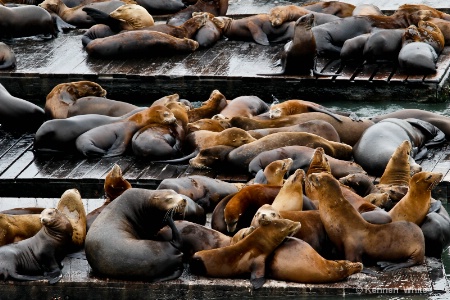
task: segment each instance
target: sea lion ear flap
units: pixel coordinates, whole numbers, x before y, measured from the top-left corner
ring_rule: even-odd
[[[250,281],[252,285],[254,290],[261,288],[265,282],[266,280],[264,276],[265,274],[265,261],[263,257],[257,257],[253,262],[251,268],[251,270],[252,268]]]

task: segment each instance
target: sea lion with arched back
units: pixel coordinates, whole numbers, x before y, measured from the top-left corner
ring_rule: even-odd
[[[146,189],[132,188],[127,190],[106,207],[93,223],[86,236],[85,249],[87,259],[95,274],[111,278],[119,278],[129,280],[144,280],[153,282],[174,279],[181,275],[183,268],[181,246],[181,238],[177,229],[173,223],[173,219],[183,219],[186,205],[186,200],[172,190],[161,190],[155,191]],[[171,227],[173,236],[171,242],[159,241],[155,240],[155,236],[166,223]]]
[[[411,222],[403,221],[394,222],[387,224],[371,224],[365,221],[346,199],[343,196],[338,182],[331,174],[323,173],[314,173],[309,175],[307,180],[316,191],[319,196],[320,208],[319,213],[328,235],[330,239],[336,246],[339,251],[344,255],[345,259],[355,262],[371,263],[376,262],[386,271],[391,271],[423,263],[424,259],[425,247],[423,233],[417,225]]]

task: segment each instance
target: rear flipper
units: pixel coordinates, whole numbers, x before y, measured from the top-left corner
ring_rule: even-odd
[[[84,7],[82,10],[86,12],[92,19],[94,19],[97,24],[104,24],[109,26],[113,31],[118,32],[122,30],[121,27],[121,21],[113,18],[109,16],[110,15],[100,10],[90,7]]]
[[[405,262],[399,263],[384,261],[377,262],[377,265],[381,267],[383,271],[394,271],[403,268],[410,267],[416,265],[416,261],[415,263],[414,261],[410,259]]]

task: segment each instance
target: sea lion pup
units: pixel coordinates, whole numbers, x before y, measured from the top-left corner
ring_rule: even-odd
[[[9,7],[0,5],[0,39],[9,39],[32,36],[42,35],[43,39],[55,38],[57,35],[56,27],[54,24],[51,14],[43,8],[33,5],[29,5],[17,7]]]
[[[200,130],[206,130],[216,132],[220,132],[226,129],[231,127],[230,123],[228,121],[224,120],[211,119],[205,118],[206,119],[201,119],[194,122],[189,122],[187,125],[187,129],[186,134],[192,133],[192,132]]]
[[[270,134],[278,132],[306,132],[315,134],[324,138],[330,141],[340,142],[340,138],[335,128],[329,123],[325,121],[319,120],[313,120],[309,121],[295,125],[275,128],[258,129],[252,130],[248,130],[248,133],[254,137],[254,138],[259,139]]]
[[[278,132],[261,138],[255,141],[242,145],[231,151],[228,155],[228,161],[232,163],[234,166],[242,168],[247,168],[252,159],[262,152],[286,146],[299,145],[307,146],[312,148],[323,147],[326,153],[331,156],[342,159],[348,159],[351,157],[352,147],[346,144],[329,141],[317,135],[304,132]]]
[[[104,184],[105,198],[105,202],[99,207],[90,212],[86,217],[86,231],[88,231],[94,221],[107,205],[117,198],[119,196],[126,190],[132,188],[131,184],[123,177],[122,171],[119,165],[114,164],[110,171],[106,174]]]
[[[67,113],[67,118],[74,116],[86,114],[96,114],[105,115],[113,117],[119,117],[124,115],[134,110],[140,108],[133,104],[122,101],[120,101],[104,98],[106,97],[87,96],[79,98],[75,101],[69,105]]]
[[[198,120],[206,118],[210,118],[216,114],[218,114],[223,109],[227,106],[227,101],[224,95],[218,90],[213,90],[210,95],[209,99],[202,103],[200,107],[192,109],[188,112],[189,122],[194,122]]]
[[[199,12],[203,13],[204,12],[209,13],[215,16],[225,16],[228,8],[228,0],[197,0],[194,4],[190,5],[184,9],[174,14],[167,20],[167,24],[176,26],[180,25],[193,16],[193,13]]]
[[[304,146],[286,146],[267,151],[262,152],[252,159],[249,164],[248,171],[251,174],[255,174],[266,167],[270,163],[275,160],[289,158],[293,158],[293,163],[287,174],[291,174],[300,168],[307,171],[310,165],[311,159],[315,150],[312,148]],[[326,158],[330,164],[331,172],[337,179],[354,173],[361,174],[366,174],[363,168],[357,164],[351,161],[339,160],[325,154]]]
[[[54,119],[45,121],[37,130],[34,137],[33,151],[40,152],[54,151],[59,152],[67,152],[71,153],[77,151],[75,141],[79,136],[87,131],[96,127],[122,120],[146,108],[138,108],[138,109],[127,114],[121,117],[110,117],[105,115],[91,114],[81,115],[63,119]]]
[[[288,177],[288,179],[283,183],[282,187],[272,203],[272,207],[276,210],[281,211],[299,211],[303,209],[303,188],[305,173],[302,169],[297,169],[294,174]]]
[[[87,259],[94,272],[99,275],[112,278],[119,278],[129,280],[144,280],[153,282],[178,278],[181,274],[183,269],[181,248],[181,238],[178,231],[173,222],[173,218],[178,219],[183,219],[186,205],[186,200],[172,190],[160,190],[156,191],[136,188],[132,188],[127,190],[106,207],[93,223],[86,236],[85,249]],[[172,241],[168,242],[154,240],[157,233],[166,223],[171,227],[173,236]]]
[[[2,212],[0,215],[0,246],[2,246],[20,241],[29,238],[33,236],[41,229],[42,225],[40,221],[40,212],[36,214],[29,213],[18,215],[9,215],[8,212]]]
[[[242,184],[236,183],[231,183],[216,179],[200,175],[191,175],[191,176],[176,178],[167,178],[161,181],[156,190],[163,189],[171,189],[180,194],[188,196],[198,204],[205,209],[206,212],[212,212],[216,206],[218,202],[226,196],[230,194],[238,192],[242,188]]]
[[[228,236],[215,230],[202,225],[183,220],[176,220],[174,223],[181,236],[182,246],[180,249],[183,253],[186,263],[197,251],[221,248],[230,245],[231,237]],[[172,238],[172,231],[169,226],[165,225],[157,234],[157,238],[166,241],[170,241]]]
[[[295,5],[284,5],[282,6],[278,6],[271,8],[268,14],[270,22],[271,22],[272,26],[277,27],[288,22],[296,21],[301,17],[311,12],[314,16],[316,21],[316,25],[322,24],[340,19],[341,18],[334,15],[326,13],[314,12],[303,7]]]
[[[196,274],[214,277],[235,277],[250,273],[252,274],[250,280],[254,289],[260,288],[265,283],[265,265],[267,257],[282,243],[285,238],[294,234],[301,226],[299,222],[295,222],[285,219],[281,219],[270,222],[261,222],[261,226],[256,229],[243,239],[236,244],[217,249],[203,250],[195,253],[190,262],[191,271]]]
[[[18,131],[30,131],[32,132],[39,128],[46,118],[44,110],[32,102],[12,96],[2,84],[0,84],[0,122],[3,129]]]
[[[257,96],[240,96],[229,101],[226,107],[221,110],[220,114],[225,120],[231,118],[235,116],[241,116],[252,117],[263,113],[269,111],[269,105]]]
[[[85,49],[88,55],[95,57],[110,58],[119,58],[128,57],[131,55],[140,56],[142,57],[151,55],[155,56],[160,55],[171,55],[175,53],[189,53],[195,51],[198,47],[198,43],[195,41],[187,38],[179,39],[170,35],[161,32],[144,30],[133,30],[131,31],[124,31],[112,36],[97,39],[90,42]]]
[[[288,159],[278,160],[274,161],[269,164],[262,170],[256,174],[252,184],[260,183],[262,184],[277,185],[282,186],[284,182],[285,173],[286,174],[290,168],[292,164],[292,158],[286,158]]]
[[[76,146],[79,152],[88,157],[97,156],[109,157],[121,155],[127,150],[128,145],[134,134],[136,132],[141,128],[151,123],[171,124],[176,122],[176,119],[171,111],[167,107],[161,106],[152,106],[144,110],[134,114],[125,119],[109,124],[96,127],[80,135],[76,140]]]
[[[313,173],[308,176],[307,184],[310,183],[312,188],[316,190],[319,197],[320,206],[319,213],[328,235],[330,239],[345,256],[345,259],[355,262],[360,262],[367,263],[372,261],[377,263],[386,271],[391,271],[423,263],[424,259],[425,247],[423,233],[417,225],[411,222],[403,221],[394,222],[386,224],[371,224],[365,221],[344,197],[338,182],[331,174],[323,173]]]
[[[258,14],[253,16],[245,17],[241,19],[234,19],[227,17],[214,17],[212,20],[217,27],[222,30],[222,35],[231,40],[253,41],[259,44],[268,46],[272,42],[279,42],[291,39],[293,35],[293,27],[288,22],[277,27],[273,27],[267,14]]]
[[[71,224],[73,230],[72,237],[72,245],[71,250],[81,248],[84,244],[87,230],[86,227],[86,212],[82,201],[81,196],[78,190],[74,188],[75,189],[69,189],[64,192],[61,197],[57,204],[56,209],[65,215]]]
[[[38,6],[50,12],[56,13],[62,20],[66,22],[79,28],[88,28],[96,24],[96,21],[86,13],[83,9],[85,7],[89,7],[93,8],[109,13],[121,6],[125,3],[121,1],[115,1],[99,2],[93,3],[86,5],[81,5],[71,8],[70,8],[61,0],[45,0],[38,5]]]
[[[328,122],[335,128],[339,135],[341,142],[352,146],[356,144],[365,130],[375,123],[369,120],[355,121],[348,117],[343,116],[341,117],[341,122],[326,114],[318,112],[309,112],[311,113],[293,115],[271,120],[259,120],[242,117],[233,117],[230,121],[230,125],[241,128],[245,130],[249,130],[267,128],[274,128],[294,125],[314,120],[322,120]]]
[[[406,195],[388,212],[394,222],[402,220],[412,222],[420,226],[428,213],[430,208],[431,194],[432,189],[440,182],[443,176],[443,173],[427,172],[418,172],[412,176],[409,185],[409,189]]]
[[[9,278],[23,281],[48,279],[49,283],[53,284],[59,281],[62,277],[62,261],[68,252],[71,242],[71,238],[73,230],[69,221],[64,214],[53,208],[48,208],[43,210],[40,216],[42,227],[35,235],[27,239],[8,245],[0,247],[0,264],[4,281]]]
[[[0,42],[0,70],[5,69],[14,68],[16,65],[16,57],[14,51],[6,44],[2,42]]]
[[[55,86],[49,93],[46,97],[44,109],[46,116],[50,119],[63,119],[67,117],[68,110],[70,104],[74,102],[79,98],[90,96],[104,97],[108,93],[100,85],[94,82],[90,81],[78,81],[76,82],[62,83]]]

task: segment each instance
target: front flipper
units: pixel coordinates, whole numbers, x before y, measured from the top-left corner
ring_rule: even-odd
[[[405,262],[401,263],[396,263],[387,261],[383,261],[377,262],[377,265],[381,267],[383,271],[394,271],[399,269],[414,266],[416,263],[412,260],[410,259]]]
[[[54,284],[59,281],[62,277],[62,273],[61,270],[56,270],[54,271],[45,273],[44,275],[46,276],[49,282],[49,284]]]
[[[167,223],[170,228],[171,228],[172,232],[172,239],[170,242],[175,248],[181,251],[182,249],[182,244],[183,246],[182,239],[180,233],[175,225],[173,220],[171,216],[170,215],[167,219]]]
[[[247,26],[255,42],[262,45],[266,45],[266,46],[270,45],[266,34],[262,31],[261,27],[257,25],[253,22],[252,21],[248,21],[247,24]]]
[[[265,257],[260,256],[260,257],[255,258],[252,264],[251,269],[251,274],[250,281],[252,285],[254,290],[261,288],[265,282],[266,281],[265,276]]]
[[[25,281],[29,281],[44,280],[49,278],[47,276],[37,275],[24,275],[18,274],[14,272],[11,272],[9,275],[10,278],[17,280]]]

